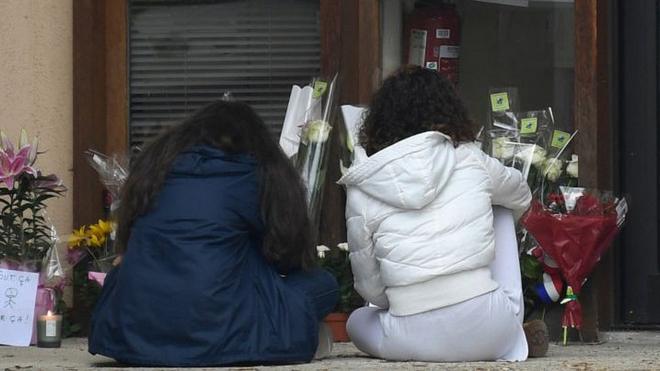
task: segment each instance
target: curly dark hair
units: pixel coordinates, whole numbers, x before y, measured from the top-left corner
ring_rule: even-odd
[[[258,163],[261,198],[261,212],[265,227],[262,245],[262,255],[282,273],[299,268],[307,269],[315,266],[315,255],[314,234],[307,214],[305,189],[299,174],[272,137],[263,121],[251,107],[244,103],[236,102],[217,101],[202,108],[185,121],[162,134],[132,161],[130,174],[122,190],[121,203],[117,212],[118,227],[117,234],[118,251],[127,249],[133,223],[151,209],[170,171],[171,166],[180,153],[196,145],[206,145],[215,147],[229,153],[242,153],[254,156]]]
[[[382,86],[374,95],[360,132],[360,143],[369,155],[373,154],[405,138],[427,131],[439,131],[451,137],[454,145],[464,142],[470,142],[476,140],[476,130],[462,101],[458,96],[452,83],[436,71],[416,66],[404,66],[384,81]]]

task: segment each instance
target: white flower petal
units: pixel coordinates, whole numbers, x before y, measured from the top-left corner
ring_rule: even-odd
[[[557,181],[562,174],[563,161],[559,159],[551,158],[545,162],[544,172],[546,176],[549,180],[553,182]]]
[[[498,137],[492,140],[492,156],[498,159],[502,160],[506,160],[510,159],[514,156],[515,148],[515,144],[510,142],[510,138],[504,137]]]
[[[521,150],[516,154],[516,158],[526,163],[531,160],[531,165],[538,167],[542,166],[546,159],[546,154],[547,154],[546,150],[541,147],[537,145],[532,145]]]
[[[317,252],[322,253],[320,252],[324,252],[331,251],[329,250],[331,249],[324,245],[318,245],[316,248]]]
[[[315,120],[310,122],[305,129],[306,138],[308,142],[315,143],[327,142],[332,127],[325,121],[321,120]]]

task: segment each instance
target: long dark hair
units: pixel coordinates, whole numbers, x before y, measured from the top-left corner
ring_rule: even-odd
[[[360,143],[370,155],[408,137],[427,131],[439,131],[451,137],[455,145],[464,142],[474,141],[476,137],[475,127],[469,118],[465,106],[457,94],[453,85],[438,72],[417,66],[405,66],[384,81],[382,86],[374,95],[360,133]]]
[[[228,153],[242,153],[254,156],[258,163],[261,194],[261,211],[265,229],[262,251],[265,258],[283,272],[298,268],[308,268],[314,265],[314,238],[307,212],[304,188],[299,175],[289,160],[280,149],[260,117],[246,103],[218,101],[199,110],[182,123],[168,130],[149,145],[132,161],[130,174],[123,188],[121,201],[117,214],[118,225],[117,241],[120,252],[126,249],[133,224],[137,218],[149,211],[167,176],[176,157],[183,151],[197,145],[207,145],[216,147]]]

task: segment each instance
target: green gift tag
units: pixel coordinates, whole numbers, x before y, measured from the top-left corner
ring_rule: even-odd
[[[490,95],[492,110],[494,112],[506,111],[510,109],[508,94],[509,93],[504,92],[500,93],[495,93]]]
[[[327,88],[327,82],[319,80],[318,80],[314,82],[313,93],[313,98],[317,99],[321,97],[325,92]]]
[[[537,132],[538,124],[538,119],[535,117],[532,117],[528,118],[524,118],[521,120],[520,131],[521,134],[533,134]]]
[[[564,148],[564,147],[569,140],[571,136],[571,134],[563,131],[557,130],[555,130],[552,137],[551,146],[560,149]]]

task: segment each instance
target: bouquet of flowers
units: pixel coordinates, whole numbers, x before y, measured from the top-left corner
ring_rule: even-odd
[[[531,190],[535,199],[542,202],[550,196],[559,192],[559,186],[577,186],[578,168],[577,155],[572,155],[570,161],[565,161],[569,146],[577,132],[572,134],[557,128],[551,107],[543,110],[520,112],[514,112],[509,110],[493,113],[490,129],[485,130],[485,147],[491,156],[501,161],[504,165],[513,167],[521,171]],[[538,242],[523,226],[517,230],[520,252],[520,267],[525,290],[526,311],[529,316],[539,302],[545,304],[550,304],[559,300],[565,288],[556,262],[541,249]],[[499,93],[505,104],[509,93]],[[496,107],[494,101],[491,106]]]
[[[26,131],[22,129],[17,148],[4,133],[0,132],[0,203],[2,207],[0,215],[0,268],[10,270],[39,273],[39,280],[34,319],[48,311],[55,311],[61,302],[61,295],[65,281],[65,275],[57,250],[58,236],[46,213],[47,203],[51,199],[60,197],[67,191],[62,182],[55,174],[45,175],[35,166],[39,155],[37,137],[30,142]],[[33,331],[32,343],[36,343],[36,331]]]
[[[494,128],[487,131],[490,155],[499,160],[504,164],[520,170],[533,192],[538,191],[546,178],[555,183],[559,177],[558,165],[563,164],[558,159],[567,147],[572,137],[568,135],[569,140],[561,142],[559,148],[553,148],[552,136],[563,134],[559,137],[564,138],[565,131],[556,130],[551,107],[544,110],[517,113],[510,113],[512,126],[497,122],[493,123]]]
[[[318,228],[320,221],[320,215],[327,168],[327,160],[329,147],[328,143],[333,128],[331,124],[334,114],[336,95],[337,74],[329,81],[318,79],[314,79],[311,86],[301,89],[297,87],[293,88],[283,126],[280,142],[281,147],[286,154],[292,157],[296,166],[300,173],[307,190],[308,211],[314,227]]]
[[[90,261],[87,277],[92,281],[96,282],[102,286],[106,274],[112,268],[117,257],[113,248],[115,226],[112,222],[105,220],[100,220],[95,224],[88,226],[90,227],[83,226],[73,232],[68,241],[68,260],[74,266],[79,263],[87,257]]]
[[[564,345],[567,340],[567,331],[568,327],[580,329],[582,322],[582,312],[578,296],[586,279],[609,246],[623,224],[628,208],[625,199],[613,197],[611,193],[589,189],[561,186],[561,196],[552,193],[548,198],[550,202],[547,206],[539,200],[534,200],[531,208],[521,222],[539,243],[540,249],[550,257],[568,285],[565,298],[561,303],[566,305],[562,319],[562,326],[564,330]]]
[[[81,276],[101,286],[103,285],[106,274],[118,260],[114,247],[115,224],[110,220],[99,220],[96,224],[81,227],[73,232],[69,240],[69,262],[80,271],[77,276]],[[128,176],[127,163],[126,159],[121,159],[116,155],[109,156],[93,150],[85,151],[89,165],[96,170],[99,175],[99,179],[109,193],[112,200],[110,210],[115,210],[119,202],[121,190]],[[79,282],[79,286],[86,287],[86,282]],[[82,261],[86,262],[79,265]]]
[[[87,316],[89,311],[93,308],[100,294],[106,275],[120,260],[115,250],[115,223],[110,219],[101,219],[95,224],[75,229],[68,239],[68,260],[73,269],[73,283],[77,310],[78,310],[77,322],[71,326],[70,332],[76,332],[86,327]],[[99,174],[99,179],[106,189],[107,203],[110,214],[116,209],[120,201],[121,190],[128,176],[127,158],[115,155],[108,155],[89,149],[85,154],[90,165]]]
[[[95,224],[81,227],[73,231],[68,240],[67,260],[72,268],[72,280],[75,297],[75,310],[74,321],[68,324],[67,332],[72,333],[77,333],[87,327],[88,315],[94,307],[100,295],[106,274],[115,264],[118,258],[114,252],[113,244],[115,227],[113,222],[105,220],[100,220]]]
[[[4,133],[0,133],[1,140],[0,147],[0,202],[3,206],[1,213],[2,227],[0,234],[0,260],[12,260],[22,262],[43,260],[56,242],[56,237],[52,223],[46,217],[46,201],[62,196],[66,190],[61,181],[55,174],[44,175],[35,166],[38,155],[38,139],[34,138],[32,143],[28,143],[26,130],[22,130],[17,150]]]

